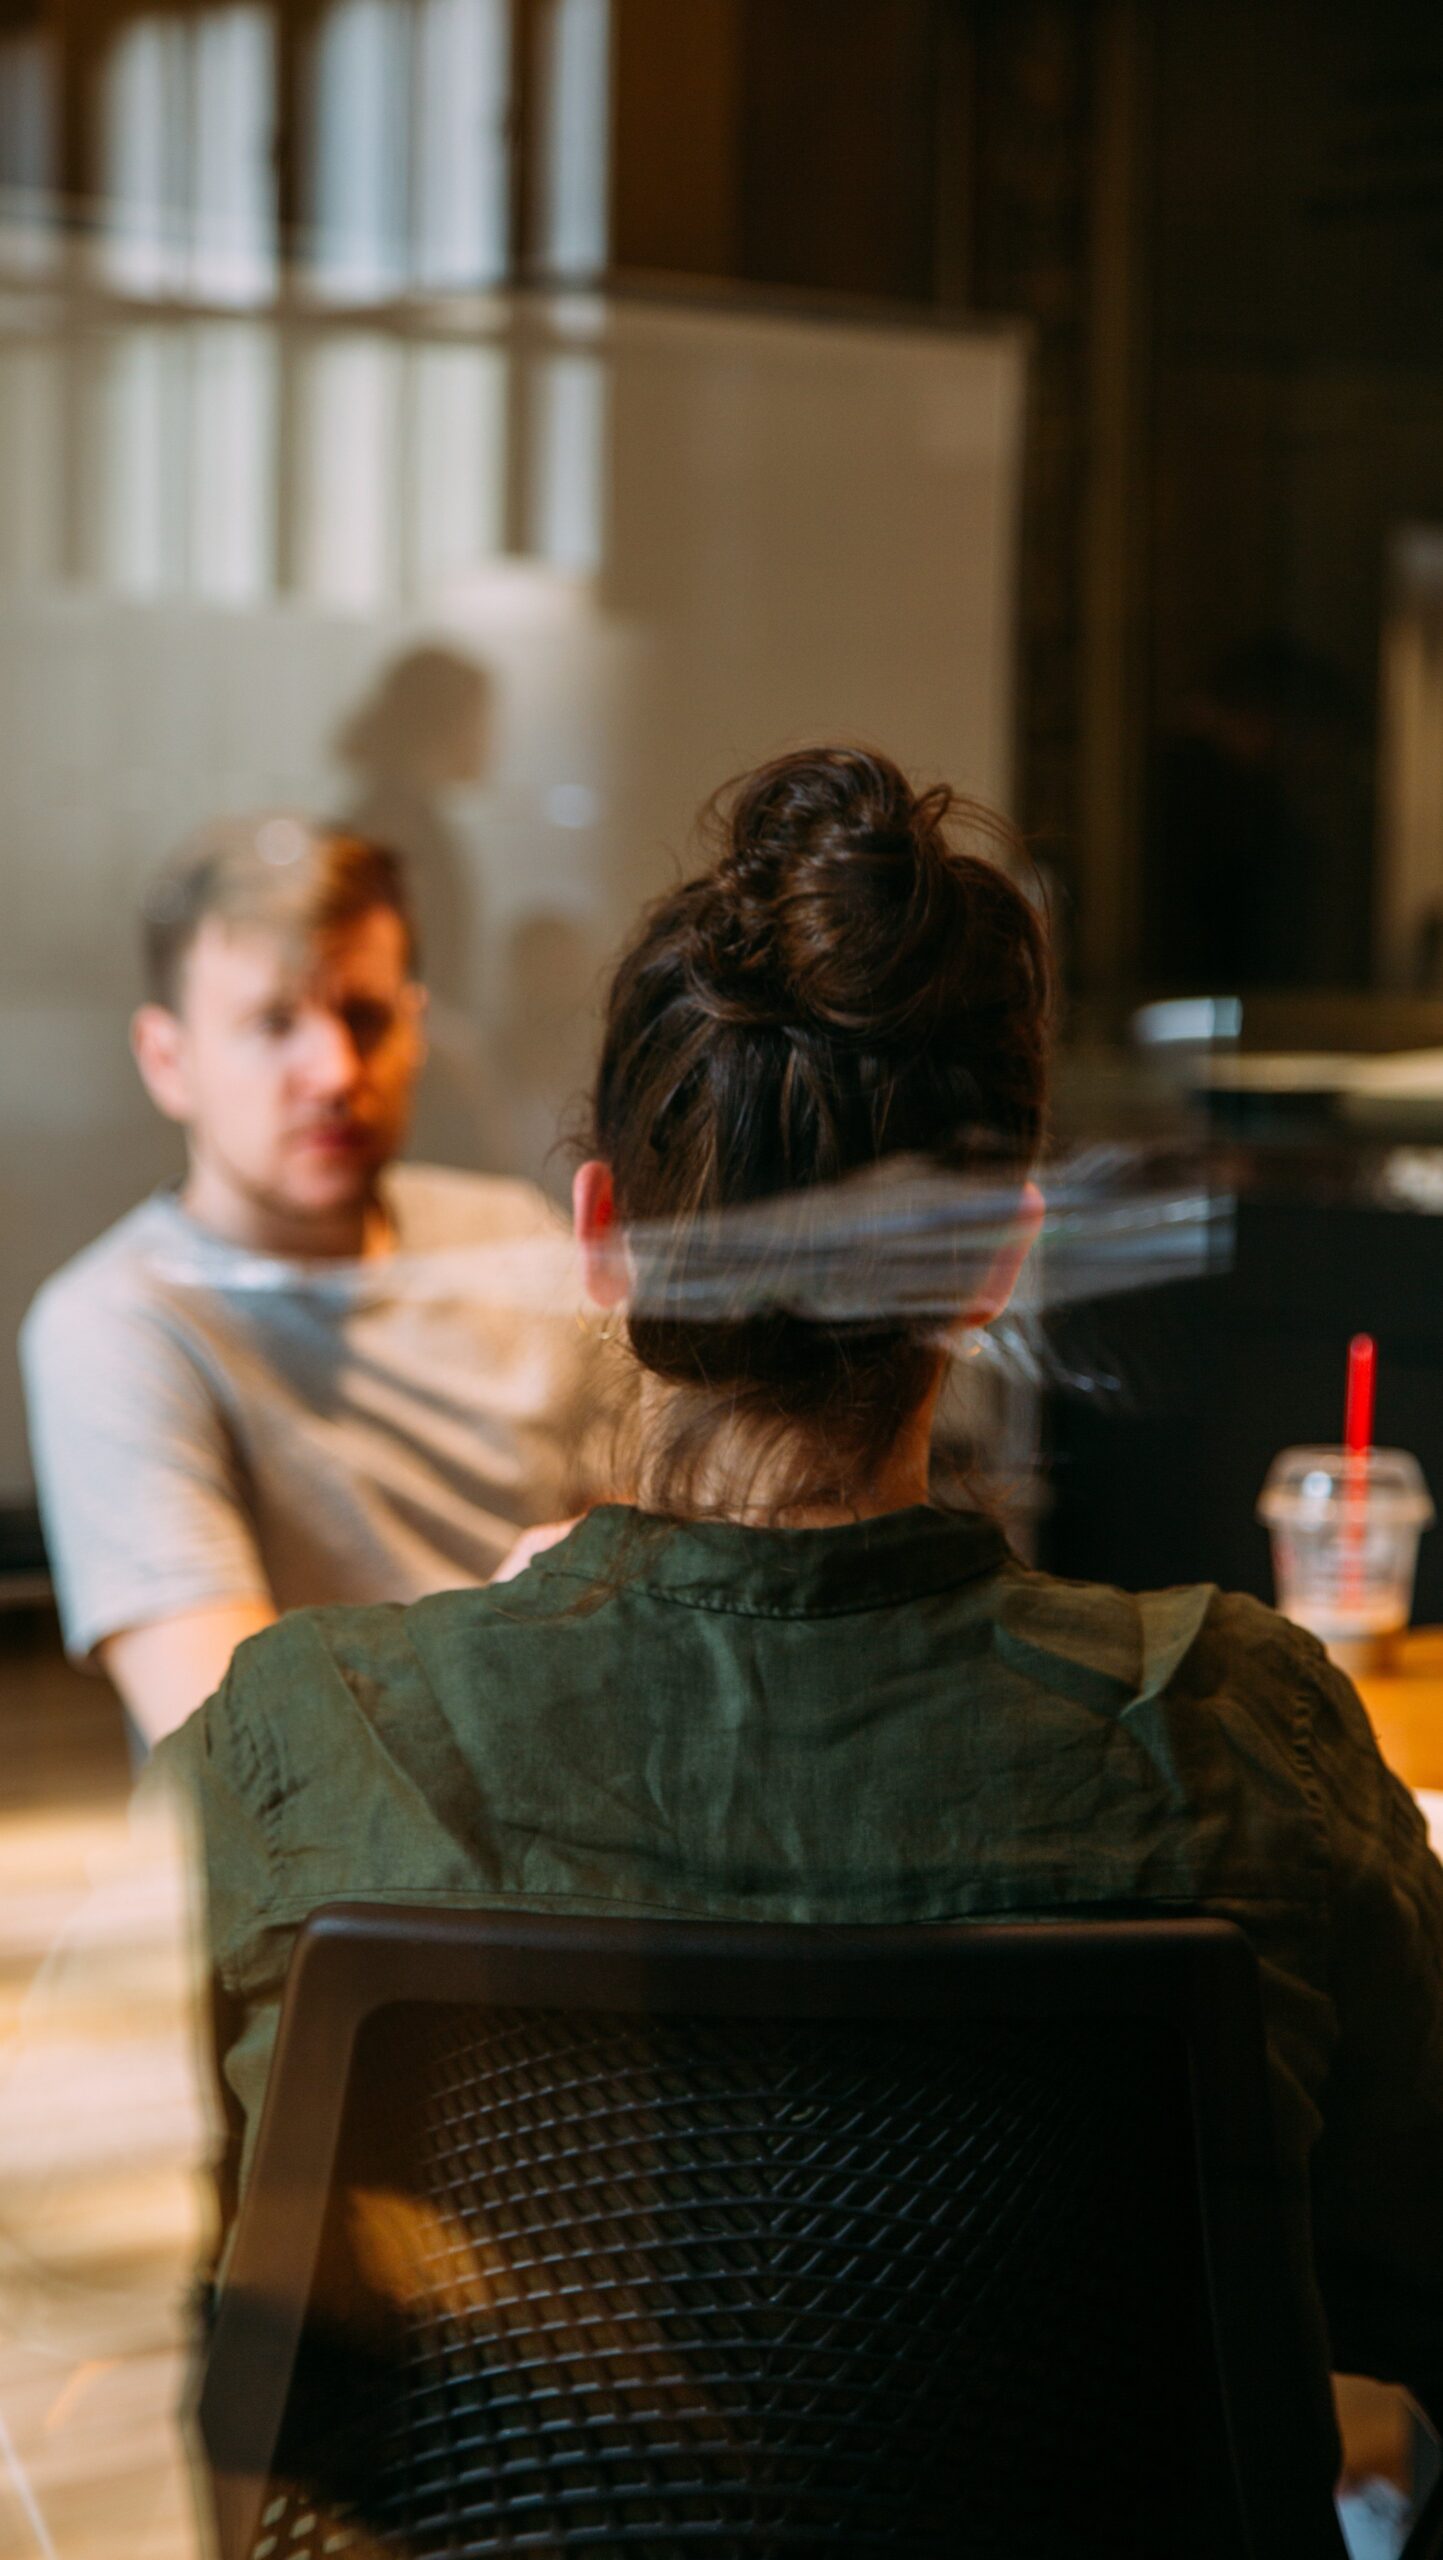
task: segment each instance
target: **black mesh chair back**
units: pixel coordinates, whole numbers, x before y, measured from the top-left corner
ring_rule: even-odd
[[[1305,2313],[1305,2243],[1273,2162],[1255,1962],[1239,1933],[1215,1923],[882,1930],[681,1927],[350,1907],[316,1915],[298,1946],[257,2155],[212,2341],[201,2407],[224,2560],[506,2554],[907,2554],[907,2560],[1337,2559],[1325,2374]]]

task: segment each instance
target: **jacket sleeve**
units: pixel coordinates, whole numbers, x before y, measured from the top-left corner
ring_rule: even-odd
[[[199,1871],[195,1904],[203,1914],[210,2042],[225,2125],[225,2152],[218,2169],[223,2214],[228,2221],[238,2193],[242,2152],[247,2160],[256,2135],[292,1932],[276,1927],[272,1917],[279,1872],[276,1826],[281,1792],[266,1702],[271,1664],[285,1652],[284,1622],[238,1648],[230,1669],[215,1694],[155,1750],[142,1781],[143,1790],[172,1789],[180,1799]]]
[[[1326,1948],[1338,2033],[1322,2104],[1324,2127],[1313,2158],[1313,2225],[1318,2274],[1329,2321],[1334,2368],[1409,2383],[1434,2411],[1443,2403],[1443,1870],[1429,1845],[1424,1818],[1405,1785],[1385,1766],[1355,1689],[1310,1646],[1311,1771],[1328,1856]]]

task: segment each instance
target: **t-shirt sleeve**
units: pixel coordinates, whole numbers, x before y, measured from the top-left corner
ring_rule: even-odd
[[[204,1371],[156,1310],[54,1288],[38,1298],[22,1330],[21,1351],[32,1454],[47,1543],[67,1648],[82,1660],[107,1636],[217,1602],[270,1598],[266,1577],[244,1505],[230,1435]]]
[[[1312,2163],[1315,2248],[1336,2368],[1410,2383],[1436,2410],[1443,2394],[1443,1873],[1414,1798],[1384,1763],[1353,1685],[1311,1647],[1307,1672],[1312,1708],[1312,1762],[1328,1853],[1327,1950],[1338,2031],[1331,2070],[1322,2098],[1324,2126]]]

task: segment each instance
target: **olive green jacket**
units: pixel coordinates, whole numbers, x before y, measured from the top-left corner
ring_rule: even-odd
[[[157,1757],[194,1792],[203,1834],[213,1964],[229,2018],[222,2067],[254,2133],[290,1947],[307,1912],[333,1898],[818,1922],[1209,1913],[1237,1920],[1261,1957],[1280,2142],[1300,2181],[1310,2176],[1317,2254],[1335,2365],[1425,2382],[1443,2374],[1443,1878],[1410,1795],[1382,1764],[1357,1696],[1312,1640],[1254,1601],[1200,1586],[1139,1596],[1049,1579],[1020,1565],[989,1522],[917,1509],[834,1529],[771,1531],[718,1523],[673,1528],[600,1509],[514,1583],[393,1606],[301,1610],[239,1648],[223,1687]]]

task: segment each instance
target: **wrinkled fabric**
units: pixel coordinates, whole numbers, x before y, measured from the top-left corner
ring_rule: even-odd
[[[222,1689],[156,1757],[194,1796],[203,1833],[212,1953],[229,2028],[222,2066],[253,2139],[288,1956],[307,1912],[335,1898],[679,1917],[862,1923],[1214,1914],[1242,1926],[1261,1962],[1279,2143],[1286,2166],[1311,2189],[1317,2262],[1335,2366],[1434,2385],[1443,2368],[1443,1876],[1412,1798],[1382,1762],[1358,1697],[1313,1640],[1253,1600],[1202,1586],[1141,1595],[1056,1581],[1020,1565],[989,1521],[917,1509],[823,1531],[661,1524],[616,1507],[596,1511],[514,1583],[391,1607],[301,1610],[239,1648]]]

